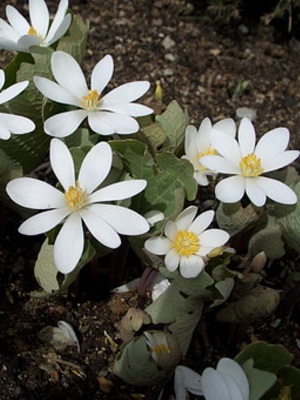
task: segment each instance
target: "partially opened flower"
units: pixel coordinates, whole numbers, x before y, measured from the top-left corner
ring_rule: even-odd
[[[211,131],[211,136],[212,144],[220,155],[208,155],[203,157],[201,161],[206,167],[221,173],[235,175],[219,182],[216,186],[215,192],[218,199],[225,203],[232,203],[237,202],[242,199],[245,192],[252,203],[259,207],[264,205],[267,197],[277,202],[285,204],[293,204],[297,202],[297,196],[288,186],[279,181],[262,175],[264,174],[286,166],[298,157],[300,151],[292,150],[286,150],[289,140],[289,131],[285,128],[279,128],[271,130],[261,137],[259,141],[255,145],[256,139],[254,127],[250,120],[243,118],[239,127],[238,134],[238,141],[222,132],[215,130]]]
[[[0,139],[6,140],[10,138],[12,134],[23,134],[31,132],[35,129],[35,124],[29,119],[25,117],[8,113],[0,113]],[[29,81],[23,81],[14,84],[0,92],[0,104],[3,104],[11,100],[17,96],[27,88]],[[5,81],[5,75],[4,71],[0,68],[0,91],[4,85]]]
[[[145,248],[153,254],[162,255],[166,255],[164,260],[166,268],[170,271],[175,271],[179,266],[181,275],[187,278],[192,278],[197,276],[202,270],[206,262],[206,258],[214,249],[223,245],[229,240],[229,233],[219,229],[207,229],[214,217],[214,211],[210,210],[200,214],[196,219],[197,207],[191,206],[181,212],[174,221],[168,221],[164,230],[165,237],[152,237],[146,240],[145,244]]]
[[[146,338],[146,342],[151,352],[151,355],[156,364],[164,369],[168,369],[173,366],[173,368],[178,364],[181,354],[177,341],[170,333],[162,331],[151,331],[153,332],[145,331],[144,334]]]
[[[235,136],[236,128],[234,120],[229,118],[220,121],[213,125],[212,124],[209,118],[205,118],[201,123],[198,131],[195,126],[190,125],[186,128],[185,139],[185,154],[182,158],[189,160],[194,167],[194,177],[198,184],[202,186],[208,186],[208,181],[207,176],[216,174],[215,171],[206,168],[201,162],[202,157],[206,155],[217,154],[216,149],[212,146],[210,137],[211,129],[214,128],[219,130],[233,137]]]
[[[29,13],[30,23],[23,17],[17,9],[10,5],[6,5],[6,14],[8,23],[2,19],[0,19],[0,48],[7,50],[26,52],[30,52],[30,46],[39,46],[48,47],[54,43],[65,34],[69,27],[71,22],[71,15],[66,13],[68,9],[68,0],[61,0],[58,7],[56,14],[49,29],[50,21],[50,17],[48,8],[44,0],[29,0]]]
[[[117,205],[111,204],[111,202],[130,198],[143,190],[146,185],[146,180],[131,180],[118,182],[96,190],[108,175],[112,164],[112,151],[108,143],[104,142],[99,143],[90,150],[83,160],[77,179],[75,177],[74,163],[71,154],[65,144],[57,139],[52,139],[50,146],[50,160],[52,168],[64,191],[59,190],[47,183],[31,178],[24,177],[12,180],[7,186],[7,192],[11,199],[21,206],[34,209],[46,210],[26,220],[19,228],[19,232],[26,235],[34,235],[47,232],[59,224],[63,223],[54,243],[54,259],[58,270],[63,273],[69,273],[75,268],[82,254],[84,246],[84,233],[82,220],[91,234],[103,245],[115,249],[122,243],[119,234],[130,235],[138,235],[149,231],[149,224],[143,217],[133,210]]]
[[[58,137],[64,137],[73,133],[87,117],[89,126],[93,131],[102,135],[110,135],[114,133],[125,134],[130,134],[138,131],[139,127],[138,123],[133,117],[138,117],[151,114],[153,110],[141,104],[131,103],[143,95],[149,88],[150,84],[146,81],[138,81],[124,84],[103,95],[102,93],[112,77],[114,66],[112,57],[108,55],[98,62],[92,72],[91,77],[90,90],[88,87],[82,71],[76,60],[70,55],[61,51],[57,51],[52,55],[51,62],[52,71],[57,83],[42,77],[34,77],[34,81],[38,89],[46,97],[59,103],[71,105],[80,108],[55,115],[46,120],[44,125],[44,129],[47,134]]]
[[[204,370],[202,376],[201,376],[189,368],[182,366],[178,366],[175,371],[174,387],[176,398],[176,400],[185,399],[187,391],[197,395],[203,395],[206,400],[249,400],[249,383],[246,375],[238,363],[231,359],[227,358],[223,358],[219,360],[216,369],[209,367]]]

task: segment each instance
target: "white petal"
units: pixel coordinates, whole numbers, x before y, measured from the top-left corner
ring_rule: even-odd
[[[164,259],[164,262],[167,269],[171,272],[175,271],[178,267],[179,262],[180,260],[180,256],[175,249],[171,249],[166,255]]]
[[[5,73],[3,69],[0,69],[0,91],[4,85],[5,81]]]
[[[198,154],[199,151],[197,147],[197,137],[198,133],[196,128],[194,126],[190,125],[186,128],[185,135],[185,146],[184,144],[185,154],[188,156],[186,157],[192,160],[196,154]]]
[[[210,229],[203,232],[199,235],[200,246],[208,247],[212,247],[215,248],[223,245],[228,241],[230,237],[228,233],[220,229]]]
[[[199,162],[203,165],[210,170],[215,172],[217,173],[232,174],[236,174],[240,173],[240,169],[238,165],[234,164],[229,160],[221,156],[217,155],[208,155],[200,158]]]
[[[47,119],[44,124],[44,129],[47,134],[56,137],[60,137],[60,138],[68,136],[75,132],[87,115],[87,112],[84,110],[72,110],[74,111],[69,111],[57,114]]]
[[[123,115],[127,115],[137,117],[148,115],[153,113],[152,109],[146,106],[140,104],[134,103],[119,103],[115,104],[113,103],[105,106],[101,105],[101,109],[103,109],[119,114]]]
[[[29,119],[25,117],[17,115],[0,113],[0,117],[1,125],[3,124],[11,133],[16,134],[25,134],[31,132],[35,129],[35,124]],[[2,133],[1,131],[0,134]]]
[[[202,270],[204,266],[204,264],[203,260],[200,256],[194,255],[190,255],[192,256],[185,256],[181,257],[180,262],[180,272],[183,277],[188,278],[193,278],[199,275],[199,274]]]
[[[164,220],[165,216],[164,215],[161,211],[157,210],[150,210],[143,215],[146,219],[150,226],[151,227],[152,227],[157,223]]]
[[[55,78],[58,83],[63,87],[80,99],[88,94],[88,89],[85,78],[80,66],[76,60],[70,55],[62,51],[57,51],[52,54],[51,61],[52,71]]]
[[[46,39],[47,42],[51,42],[53,43],[52,39],[56,36],[56,32],[60,30],[61,26],[64,24],[65,16],[66,13],[68,9],[68,0],[61,0],[54,18],[51,24],[51,26],[48,32]],[[69,15],[67,20],[69,24],[65,24],[64,29],[65,31],[59,35],[59,37],[63,35],[66,31],[67,30],[71,20],[71,16]]]
[[[212,146],[217,150],[217,152],[233,164],[238,166],[241,159],[241,153],[240,148],[236,140],[228,134],[213,128],[212,128],[210,133]]]
[[[18,47],[21,49],[27,50],[32,46],[40,46],[40,41],[37,36],[31,35],[25,35],[21,37],[20,38],[17,43]]]
[[[147,239],[144,245],[145,248],[150,252],[157,255],[164,255],[168,253],[171,249],[172,244],[170,240],[168,238],[164,237],[152,237],[148,239]]]
[[[30,81],[21,81],[23,82],[16,83],[6,89],[3,90],[0,94],[0,104],[2,104],[14,98],[22,92],[28,86],[29,82]]]
[[[275,170],[286,166],[294,161],[299,155],[299,151],[295,150],[288,150],[290,151],[285,151],[281,153],[276,154],[276,156],[270,158],[268,153],[268,158],[263,160],[262,161],[261,165],[265,173],[266,172],[267,172]]]
[[[230,376],[232,377],[241,390],[243,394],[243,400],[248,400],[249,396],[249,383],[245,373],[238,363],[233,360],[227,358],[223,358],[218,362],[217,369],[225,375]]]
[[[93,90],[97,90],[100,95],[104,89],[108,84],[113,74],[114,69],[114,65],[113,58],[109,55],[107,55],[99,61],[94,68],[92,72],[91,79],[91,89]]]
[[[197,235],[198,235],[204,231],[211,223],[213,221],[214,215],[215,214],[213,210],[209,210],[209,211],[204,212],[197,217],[193,222],[189,228],[189,231],[194,233]]]
[[[67,147],[63,142],[58,139],[52,139],[50,143],[50,160],[51,166],[57,178],[63,187],[66,192],[71,186],[75,186],[75,172],[73,159],[70,152]]]
[[[175,222],[173,221],[168,221],[165,227],[164,232],[167,237],[171,240],[173,241],[174,240],[177,233],[177,226]]]
[[[252,203],[258,207],[262,207],[265,204],[266,200],[266,195],[264,190],[258,183],[258,179],[256,178],[246,178],[245,181],[245,187],[246,193]]]
[[[83,209],[79,212],[86,225],[88,229],[95,238],[101,243],[105,246],[109,248],[116,248],[120,246],[121,240],[119,236],[113,228],[108,224],[100,217],[88,209]]]
[[[238,139],[241,151],[242,158],[243,157],[254,152],[255,144],[256,140],[256,136],[254,127],[251,121],[247,118],[243,118],[241,121],[238,132]]]
[[[95,132],[105,136],[115,133],[115,129],[113,126],[109,125],[109,121],[105,121],[105,119],[103,115],[102,116],[103,112],[96,111],[94,112],[89,112],[88,115],[88,123],[92,130]]]
[[[112,162],[112,152],[111,148],[109,144],[105,142],[101,142],[96,145],[92,147],[85,157],[83,161],[79,171],[78,180],[82,188],[87,191],[87,194],[89,194],[102,183],[107,176],[111,168]]]
[[[29,0],[29,13],[31,24],[38,33],[38,34],[42,35],[43,38],[45,38],[48,31],[49,23],[49,12],[46,4],[44,0]]]
[[[240,176],[235,176],[224,179],[217,184],[215,190],[216,197],[221,201],[225,203],[234,203],[239,201],[243,197],[245,190],[245,178]]]
[[[69,91],[55,82],[43,77],[35,76],[34,81],[35,85],[40,92],[46,97],[50,99],[59,103],[78,106],[81,107],[79,98]]]
[[[188,230],[197,213],[198,210],[196,206],[191,206],[187,208],[180,213],[175,220],[176,226],[177,226],[177,230]]]
[[[201,376],[197,373],[191,369],[187,367],[179,365],[175,368],[174,387],[175,395],[177,400],[182,400],[186,399],[186,390],[194,394],[198,395],[202,395],[201,382]]]
[[[219,373],[212,368],[208,367],[203,372],[201,381],[202,385],[202,389],[204,396],[206,400],[232,400],[229,393],[226,385],[223,379],[219,374]]]
[[[26,220],[19,228],[19,233],[27,235],[36,235],[47,232],[56,226],[61,223],[61,222],[66,216],[70,214],[71,210],[67,208],[62,208],[60,209],[55,209],[43,212],[40,213]]]
[[[81,219],[78,213],[72,213],[67,219],[64,223],[57,237],[54,244],[54,258],[57,269],[64,274],[70,273],[73,269],[74,270],[80,259],[83,251],[84,245],[84,237],[82,223]]]
[[[130,209],[116,205],[96,204],[91,205],[87,208],[103,219],[108,224],[118,233],[124,235],[140,235],[148,232],[150,227],[146,219],[136,212]]]
[[[72,18],[70,14],[66,15],[53,36],[52,37],[49,33],[46,39],[47,45],[49,46],[54,43],[61,37],[65,34],[69,27],[71,23]],[[51,26],[50,30],[52,28],[52,24]]]
[[[115,201],[130,198],[144,190],[147,184],[146,180],[130,180],[128,181],[118,182],[105,187],[100,189],[94,193],[90,195],[89,199],[89,203],[101,202],[108,201]]]
[[[3,50],[16,51],[20,51],[27,52],[27,50],[20,47],[18,43],[11,40],[7,39],[3,37],[0,37],[0,48]],[[0,21],[1,23],[1,19]]]
[[[102,100],[103,104],[120,103],[131,102],[136,100],[142,96],[147,92],[150,87],[150,83],[147,81],[136,81],[134,82],[126,83],[114,89],[104,96]]]
[[[206,174],[198,171],[199,172],[195,172],[193,176],[194,176],[194,178],[198,184],[198,185],[203,186],[208,186],[209,182]]]
[[[3,140],[7,140],[11,137],[11,133],[7,126],[5,122],[6,121],[2,119],[0,113],[0,138]]]
[[[14,29],[19,32],[20,35],[27,34],[30,27],[30,26],[27,21],[22,15],[19,11],[10,5],[9,4],[6,8],[6,15],[9,22]]]
[[[255,151],[256,156],[263,160],[267,158],[272,158],[279,153],[283,152],[287,148],[289,140],[290,135],[288,129],[284,128],[277,128],[268,132],[261,137],[256,146]]]
[[[6,190],[10,198],[15,202],[21,206],[34,209],[35,209],[65,208],[64,194],[60,191],[47,183],[33,178],[21,177],[23,178],[17,178],[8,183]]]
[[[227,118],[225,119],[224,119],[215,123],[213,127],[216,129],[221,131],[224,132],[232,137],[235,137],[236,131],[236,126],[235,121],[231,118]]]
[[[297,196],[293,190],[283,183],[279,181],[269,178],[260,176],[256,179],[258,183],[268,197],[273,200],[280,203],[285,204],[291,205],[297,203]]]
[[[107,125],[111,129],[111,133],[128,134],[134,133],[138,131],[139,125],[135,119],[129,116],[109,112],[101,111],[91,112],[88,115],[88,119],[90,127],[96,132],[100,134],[108,134],[102,132],[103,124]]]

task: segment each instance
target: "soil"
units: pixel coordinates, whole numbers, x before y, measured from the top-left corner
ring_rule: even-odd
[[[247,107],[257,112],[254,124],[259,134],[280,126],[286,126],[291,132],[291,147],[299,150],[300,102],[300,41],[277,26],[265,26],[252,16],[230,25],[217,24],[204,14],[201,1],[193,4],[183,0],[112,0],[108,2],[103,0],[82,1],[70,0],[72,12],[90,21],[90,31],[85,67],[88,72],[105,54],[111,54],[116,62],[112,86],[135,80],[150,80],[152,97],[156,81],[160,80],[163,89],[165,105],[174,99],[189,112],[191,124],[198,126],[203,118],[209,116],[214,122],[230,116],[235,118],[237,108]],[[112,260],[105,259],[97,266],[95,278],[95,266],[85,268],[78,282],[67,293],[45,298],[30,295],[38,289],[33,272],[35,260],[43,238],[30,238],[21,236],[16,231],[22,219],[5,208],[2,215],[0,253],[0,400],[21,399],[43,400],[50,399],[131,399],[138,394],[145,395],[147,399],[155,399],[152,389],[129,386],[112,374],[112,365],[116,352],[114,342],[120,344],[115,325],[131,306],[139,306],[144,300],[135,291],[125,294],[113,295],[108,290],[141,274],[144,267],[133,256],[130,260],[130,268],[126,270],[116,267],[113,271],[109,269]],[[202,323],[197,330],[189,353],[183,363],[200,372],[207,365],[214,365],[220,356],[234,357],[243,346],[257,339],[285,345],[294,356],[293,366],[300,367],[299,341],[299,287],[290,288],[285,285],[285,278],[298,267],[298,255],[288,251],[284,258],[272,264],[265,276],[265,283],[281,291],[282,302],[274,314],[245,327],[243,334],[233,334],[231,329],[219,325]],[[58,350],[41,340],[40,331],[47,326],[56,326],[59,320],[68,321],[74,328],[80,340],[80,353],[74,346]],[[1,51],[0,65],[2,69],[12,57],[10,53]],[[22,2],[10,1],[23,12],[27,12]],[[58,1],[48,1],[51,10],[55,11]],[[0,15],[4,18],[4,6],[1,5]]]

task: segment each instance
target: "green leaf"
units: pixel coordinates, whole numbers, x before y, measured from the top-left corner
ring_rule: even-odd
[[[169,151],[173,153],[177,153],[181,146],[184,140],[186,127],[188,126],[189,120],[187,111],[183,111],[177,102],[173,100],[162,114],[157,115],[155,119],[157,123],[164,131],[166,135],[166,139],[163,145],[163,151]]]
[[[85,53],[86,46],[89,29],[89,22],[84,22],[82,18],[78,15],[74,15],[72,19],[71,25],[69,29],[69,34],[61,38],[58,43],[56,50],[64,51],[70,54],[80,63]]]
[[[167,137],[165,132],[161,126],[154,122],[151,116],[147,116],[145,117],[139,118],[140,129],[138,133],[134,135],[134,138],[141,141],[145,144],[148,145],[150,150],[153,155],[157,154],[157,153],[162,146],[165,141]]]
[[[285,242],[288,246],[294,249],[300,253],[300,201],[294,206],[289,206],[279,205],[279,204],[275,206],[274,214],[273,214],[276,218],[276,220],[282,231],[282,235]],[[299,181],[293,189],[297,195],[298,199],[300,199],[300,183]]]
[[[252,226],[260,219],[262,211],[257,208],[251,203],[247,207],[243,208],[240,202],[231,204],[224,203],[220,203],[217,209],[216,214],[216,219],[219,227],[228,232],[232,236],[242,231],[243,230]]]
[[[281,370],[285,366],[290,364],[293,358],[293,356],[286,350],[284,346],[277,344],[269,344],[263,341],[258,341],[247,346],[235,357],[235,361],[236,361],[241,365],[249,359],[254,359],[254,367],[259,369],[264,370],[271,372],[276,373]]]
[[[255,360],[251,359],[246,360],[241,366],[247,376],[250,388],[250,393],[249,400],[258,400],[273,386],[276,381],[276,375],[268,371],[258,369],[253,366]]]
[[[195,198],[197,190],[197,185],[193,177],[193,168],[187,160],[181,160],[169,153],[159,155],[154,159],[148,150],[146,145],[135,140],[127,139],[129,140],[116,141],[110,142],[111,147],[120,155],[126,169],[134,179],[143,179],[147,180],[147,187],[140,195],[136,196],[132,199],[132,208],[144,215],[148,211],[155,209],[163,212],[166,220],[176,216],[182,210],[185,196],[189,201]]]
[[[268,215],[265,220],[264,225],[260,225],[260,230],[257,231],[251,238],[248,245],[248,250],[251,258],[263,251],[268,259],[277,259],[282,257],[285,253],[284,247],[284,243],[282,239],[282,232],[280,226],[276,220],[273,216]]]

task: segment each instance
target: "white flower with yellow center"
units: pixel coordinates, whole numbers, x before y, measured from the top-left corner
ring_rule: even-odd
[[[8,113],[0,113],[0,139],[7,140],[11,137],[11,134],[23,134],[31,132],[35,129],[35,124],[29,119],[25,117]],[[28,87],[29,81],[23,81],[14,84],[0,92],[0,104],[3,104],[11,100],[17,96]],[[4,71],[0,68],[0,91],[4,85],[5,81],[5,75]]]
[[[26,220],[19,228],[19,232],[26,235],[35,235],[47,232],[59,224],[63,224],[56,238],[54,246],[54,259],[58,270],[65,274],[71,272],[76,266],[82,254],[84,246],[84,233],[82,220],[91,234],[103,245],[110,248],[117,248],[121,243],[119,235],[138,235],[146,233],[149,229],[149,225],[145,218],[134,211],[121,206],[110,204],[111,202],[130,198],[146,188],[146,180],[130,180],[115,183],[97,190],[107,176],[112,166],[112,150],[108,143],[104,142],[98,143],[88,152],[83,161],[77,179],[75,177],[74,163],[70,152],[64,143],[57,139],[52,139],[50,146],[50,160],[52,168],[62,187],[63,192],[47,183],[31,178],[24,177],[12,180],[7,186],[7,193],[13,201],[24,207],[42,210],[46,210]]]
[[[242,199],[245,192],[252,203],[259,207],[264,205],[267,197],[277,202],[285,204],[295,204],[297,201],[297,195],[285,184],[272,178],[263,176],[263,174],[286,166],[295,160],[299,156],[299,151],[286,150],[289,142],[289,131],[285,128],[276,128],[264,134],[256,144],[256,135],[253,125],[249,119],[243,118],[240,124],[238,132],[238,141],[222,132],[216,130],[212,130],[211,135],[212,144],[220,155],[208,155],[202,158],[201,162],[207,167],[221,173],[235,175],[219,182],[216,186],[215,192],[218,199],[225,203],[235,203]]]
[[[220,130],[233,137],[235,136],[236,128],[234,121],[230,118],[222,120],[213,125],[212,124],[209,118],[205,118],[201,123],[198,131],[195,126],[190,125],[186,128],[185,139],[185,154],[182,158],[189,160],[192,164],[194,168],[194,177],[198,184],[202,186],[207,186],[209,182],[208,183],[207,175],[215,175],[215,172],[206,168],[201,162],[201,158],[206,155],[214,155],[218,153],[211,143],[210,133],[212,128]]]
[[[164,263],[167,269],[172,272],[176,270],[179,266],[181,275],[186,278],[192,278],[197,276],[202,270],[205,264],[206,257],[215,249],[225,244],[229,238],[229,234],[223,230],[217,229],[207,229],[214,217],[214,211],[210,210],[200,214],[196,219],[197,207],[191,206],[181,212],[174,221],[168,221],[164,230],[165,237],[153,237],[146,240],[145,244],[145,248],[150,252],[157,255],[165,255]]]
[[[26,52],[30,52],[30,46],[39,46],[48,47],[54,43],[65,34],[69,27],[71,22],[71,15],[66,13],[68,9],[68,0],[61,0],[56,13],[50,27],[50,17],[48,8],[44,0],[29,0],[29,13],[30,23],[23,17],[17,9],[10,5],[6,5],[6,14],[8,22],[7,22],[0,18],[0,48],[7,50]]]
[[[115,133],[124,134],[131,134],[138,131],[139,125],[134,117],[138,117],[150,114],[154,111],[143,105],[132,102],[143,96],[149,88],[150,84],[146,81],[138,81],[124,84],[114,89],[106,94],[101,94],[112,77],[114,66],[112,57],[108,55],[98,62],[94,68],[91,75],[91,88],[89,89],[80,66],[72,56],[62,51],[53,52],[51,59],[51,64],[52,72],[57,83],[42,77],[34,77],[34,81],[36,86],[44,96],[59,103],[75,106],[80,109],[65,112],[55,115],[46,120],[44,125],[44,129],[47,134],[58,137],[65,137],[73,133],[78,128],[86,117],[90,128],[95,132],[102,135],[110,135]]]

